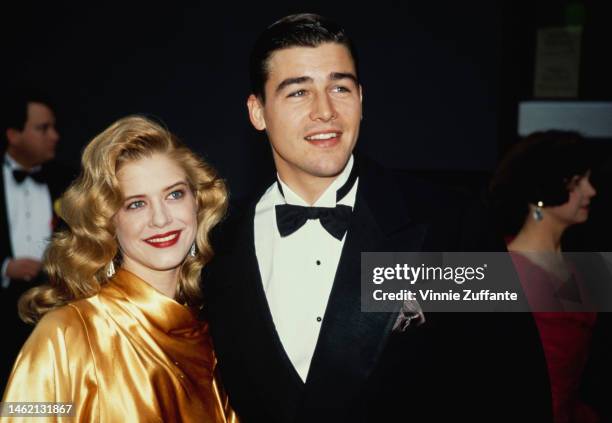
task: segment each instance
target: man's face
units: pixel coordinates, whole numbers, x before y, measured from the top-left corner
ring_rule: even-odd
[[[345,46],[335,43],[326,43],[315,47],[294,47],[276,51],[271,56],[268,63],[269,75],[265,87],[265,104],[253,95],[249,97],[248,104],[251,121],[257,129],[266,131],[271,144],[277,171],[286,183],[307,183],[313,178],[329,178],[337,176],[344,168],[357,141],[362,111],[361,88],[357,81],[355,65],[349,51]]]
[[[55,126],[55,117],[53,112],[47,105],[40,103],[32,102],[28,104],[27,117],[24,127],[22,131],[13,130],[13,134],[9,138],[9,145],[10,151],[15,158],[24,165],[31,166],[36,166],[44,163],[54,158],[56,145],[59,139]]]

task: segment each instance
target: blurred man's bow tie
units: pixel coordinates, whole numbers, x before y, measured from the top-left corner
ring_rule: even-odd
[[[45,179],[43,173],[39,170],[40,171],[29,172],[25,170],[19,169],[15,169],[13,172],[13,176],[16,182],[20,184],[28,177],[32,178],[35,182],[40,183],[44,183]]]
[[[285,237],[292,234],[300,228],[310,219],[318,219],[325,230],[340,241],[342,239],[348,228],[352,211],[352,207],[345,205],[338,205],[335,207],[310,207],[286,204],[276,205],[276,218],[277,224],[281,237]]]

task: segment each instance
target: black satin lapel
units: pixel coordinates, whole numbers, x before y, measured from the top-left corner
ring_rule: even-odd
[[[419,251],[423,244],[425,229],[420,225],[407,224],[392,234],[384,234],[370,209],[362,197],[358,196],[353,221],[349,229],[332,290],[307,381],[303,407],[300,412],[302,422],[325,411],[328,415],[338,408],[351,402],[362,388],[367,378],[374,368],[385,346],[397,313],[367,313],[361,311],[360,264],[361,252],[374,251],[394,251],[395,239],[407,251]]]
[[[3,175],[4,173],[2,167],[0,167],[0,227],[3,233],[2,238],[0,241],[0,259],[12,256],[12,248],[10,240],[7,213],[5,201],[6,201],[4,178]]]
[[[231,348],[239,348],[248,374],[244,376],[249,378],[259,391],[255,394],[266,402],[265,406],[271,414],[279,416],[279,421],[287,421],[293,418],[297,406],[301,398],[304,385],[285,352],[276,331],[263,288],[254,245],[253,232],[253,212],[243,222],[244,226],[240,231],[234,248],[229,255],[222,258],[222,266],[229,271],[228,285],[229,291],[223,303],[231,305],[217,319],[222,327],[229,331],[222,336],[225,341],[224,349]]]

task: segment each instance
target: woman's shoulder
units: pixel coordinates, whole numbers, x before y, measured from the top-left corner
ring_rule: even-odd
[[[89,298],[78,300],[56,308],[44,314],[40,320],[36,325],[34,332],[41,332],[51,336],[53,333],[62,334],[70,333],[74,335],[85,330],[88,325],[87,322],[95,314],[97,309],[96,304],[96,296]]]
[[[86,346],[90,345],[88,330],[77,308],[69,304],[52,310],[44,314],[35,327],[23,346],[17,360],[16,366],[28,368],[33,364],[45,361],[52,362],[63,362],[64,358],[70,356],[73,364],[79,361],[79,356],[88,361],[90,355]]]
[[[54,309],[44,314],[23,346],[15,362],[4,396],[4,401],[21,401],[25,400],[44,402],[73,402],[77,404],[81,401],[80,397],[92,399],[97,385],[95,361],[90,342],[90,337],[77,309],[69,304]],[[80,409],[87,410],[84,406],[79,406]],[[75,386],[80,388],[74,391]]]

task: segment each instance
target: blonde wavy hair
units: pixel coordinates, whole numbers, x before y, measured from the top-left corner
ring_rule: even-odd
[[[118,120],[93,139],[84,150],[80,175],[62,196],[60,215],[70,228],[54,235],[44,259],[44,268],[49,278],[49,284],[33,288],[24,294],[19,302],[19,315],[26,323],[35,323],[47,312],[70,302],[95,295],[108,280],[107,269],[111,260],[118,264],[120,260],[113,219],[122,204],[122,196],[116,174],[127,163],[151,156],[155,153],[165,154],[185,171],[188,182],[196,200],[197,208],[196,257],[188,255],[181,267],[176,296],[176,300],[193,308],[201,306],[201,294],[199,281],[201,268],[212,259],[213,253],[209,240],[209,232],[224,216],[227,206],[227,191],[224,182],[217,175],[215,170],[184,145],[164,127],[142,116],[130,116]]]

